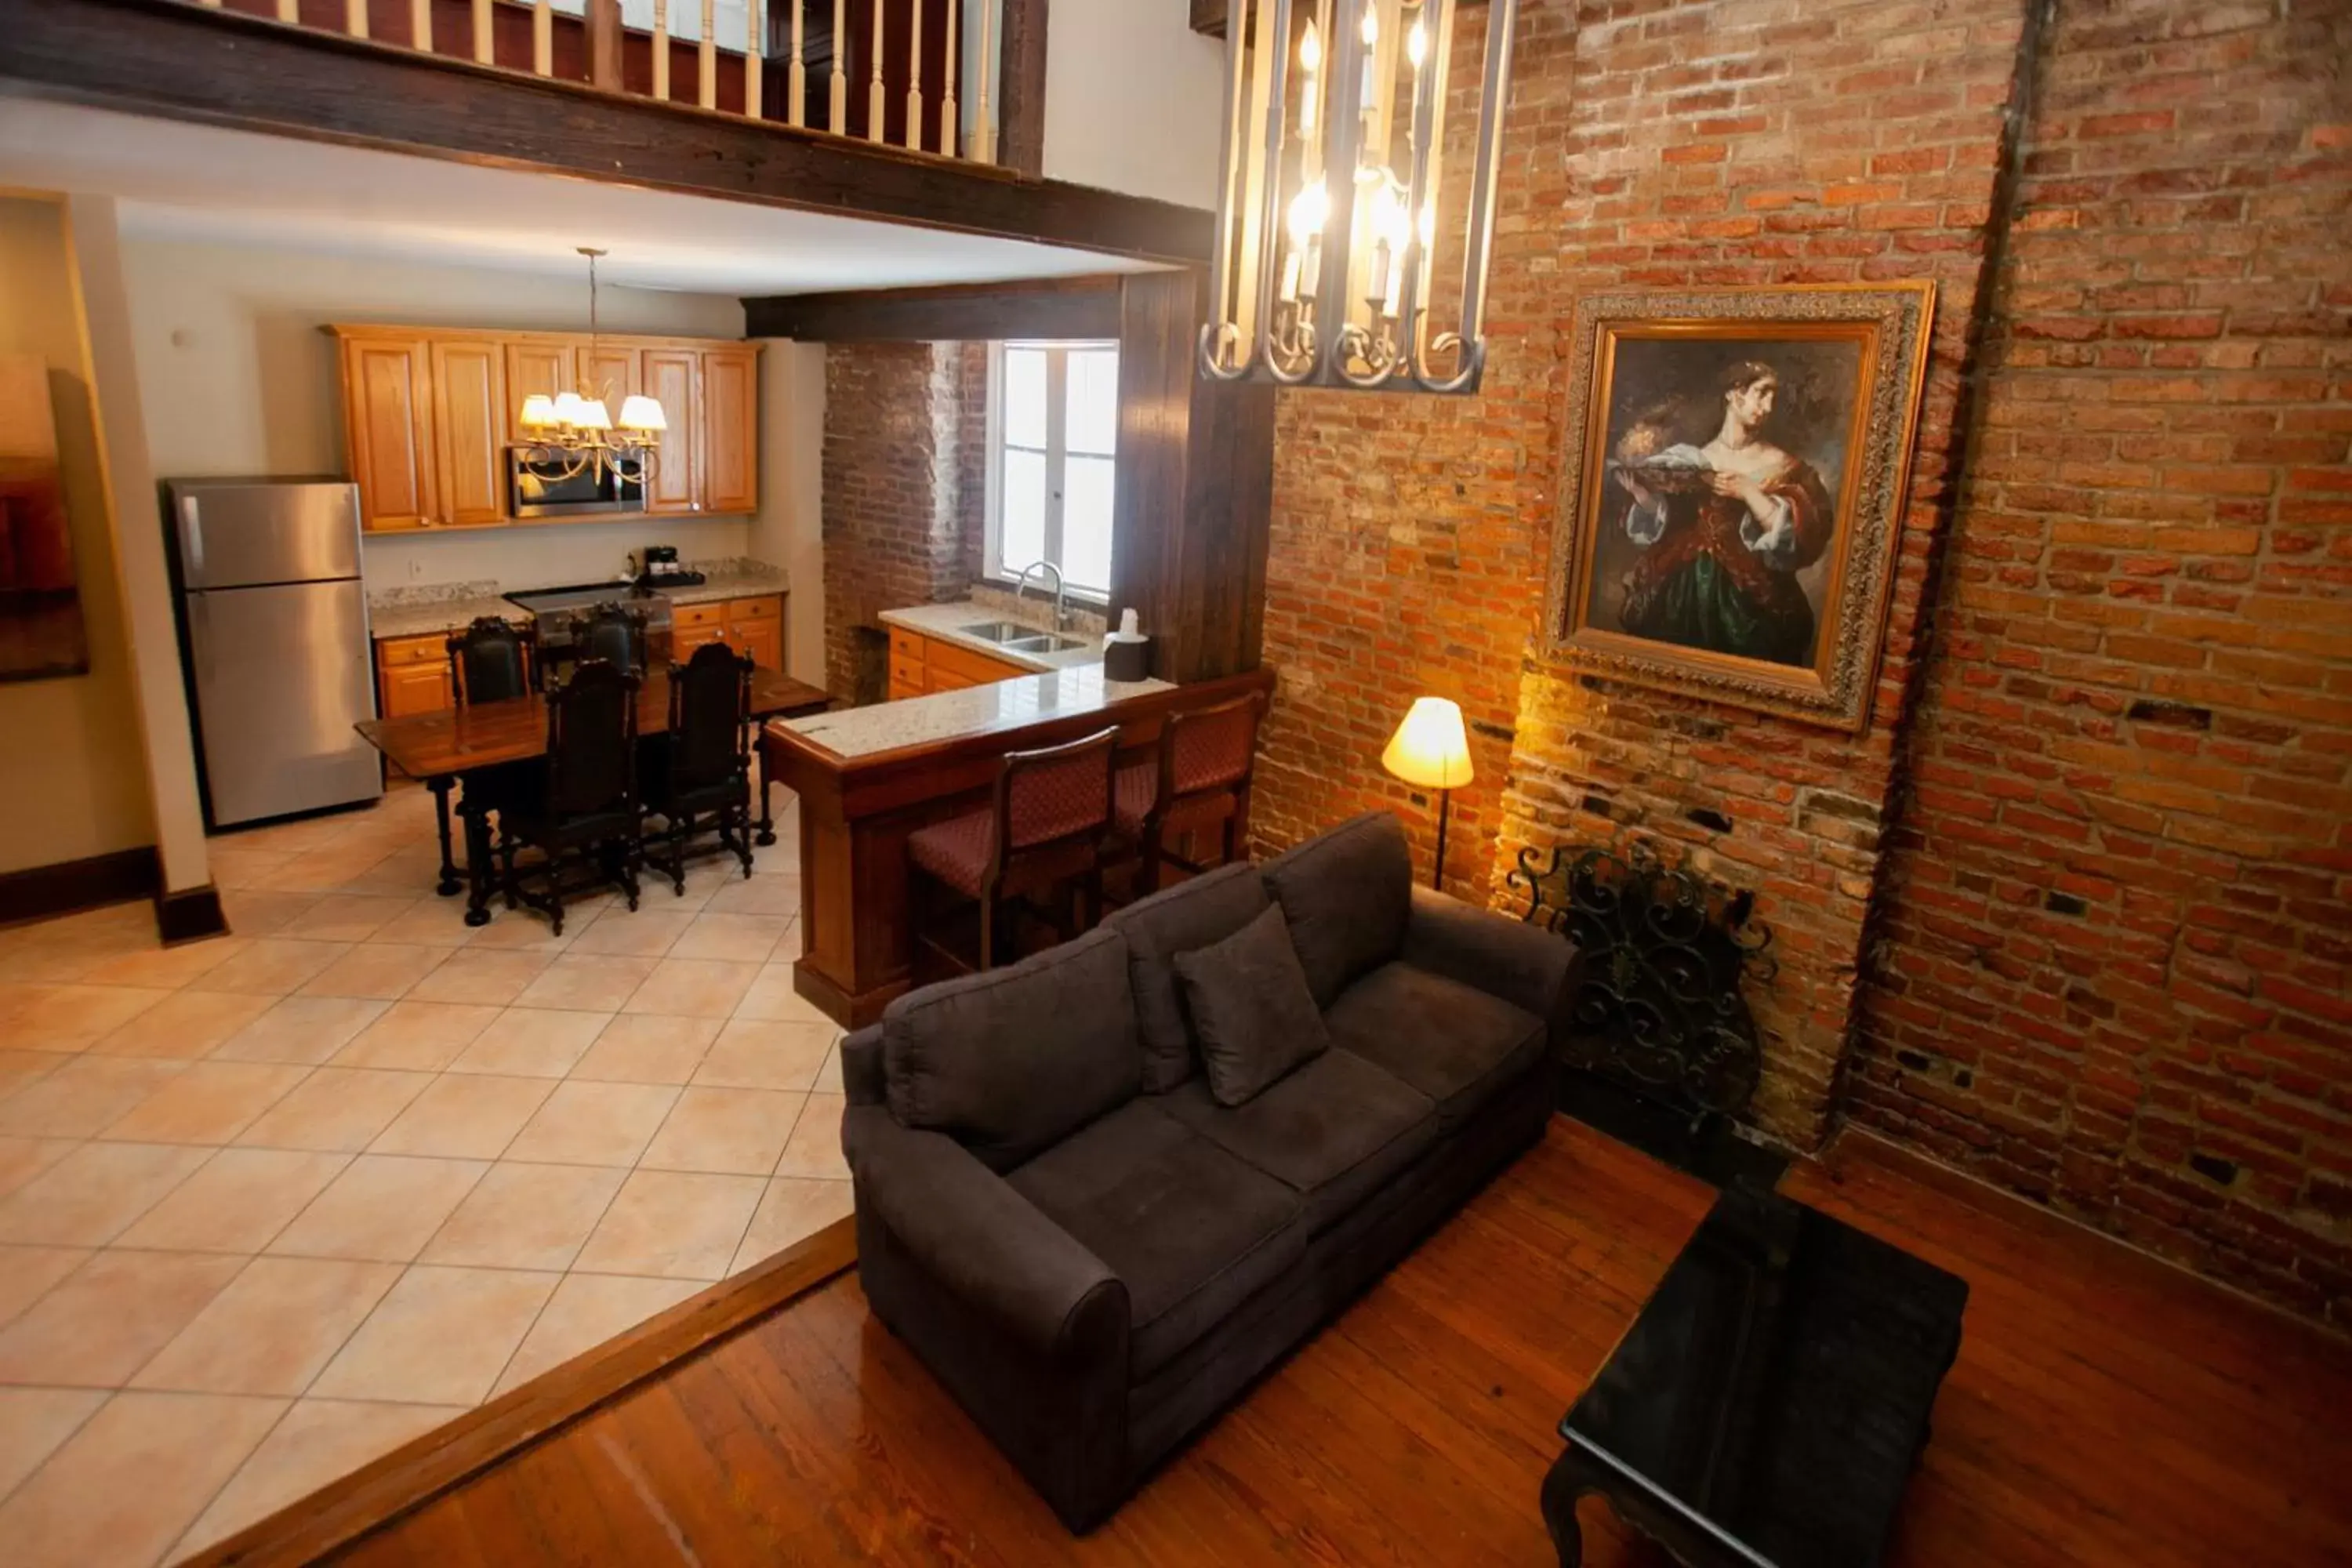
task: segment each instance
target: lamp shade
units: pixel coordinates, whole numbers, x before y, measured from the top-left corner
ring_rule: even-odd
[[[526,397],[520,413],[519,423],[523,429],[540,430],[551,427],[557,424],[553,399],[545,394],[532,394]]]
[[[664,409],[656,399],[644,395],[633,395],[624,398],[618,422],[623,428],[633,431],[663,432],[668,428]]]
[[[1424,788],[1453,789],[1472,783],[1473,772],[1463,714],[1454,700],[1435,697],[1416,698],[1381,756],[1383,768],[1407,784]]]
[[[583,398],[572,422],[581,429],[591,431],[604,431],[612,428],[612,422],[605,404],[601,398]]]
[[[577,426],[584,406],[584,401],[574,392],[567,391],[557,395],[553,405],[554,418],[558,424],[565,426]]]

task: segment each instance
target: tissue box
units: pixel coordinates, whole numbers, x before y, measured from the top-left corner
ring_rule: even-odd
[[[1150,677],[1151,639],[1146,637],[1133,641],[1107,640],[1105,647],[1104,671],[1107,679],[1125,682],[1142,681]]]

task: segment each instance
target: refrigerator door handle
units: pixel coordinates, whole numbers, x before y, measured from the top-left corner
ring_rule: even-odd
[[[201,580],[204,570],[204,541],[198,497],[191,495],[182,499],[182,533],[184,560],[188,578]]]

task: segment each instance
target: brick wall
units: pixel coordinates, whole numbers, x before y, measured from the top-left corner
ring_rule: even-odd
[[[2061,5],[2045,60],[1989,351],[1983,433],[1967,480],[1937,631],[1942,646],[1910,744],[1916,784],[1888,853],[1885,943],[1869,987],[1851,1112],[1945,1159],[2295,1307],[2352,1324],[2352,489],[2351,119],[2338,73],[2352,52],[2352,6],[2116,0]]]

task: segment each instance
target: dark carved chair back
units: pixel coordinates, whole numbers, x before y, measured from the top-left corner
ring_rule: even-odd
[[[570,628],[573,655],[580,662],[601,658],[631,674],[642,676],[647,668],[647,618],[645,611],[608,601],[572,619]]]
[[[670,666],[667,782],[674,795],[731,782],[748,773],[752,662],[724,643],[713,642],[698,648],[685,666]]]
[[[998,786],[997,827],[1000,862],[1003,856],[1107,830],[1111,816],[1113,763],[1118,734],[1114,727],[1062,745],[1009,753],[1003,760]]]
[[[456,701],[460,705],[517,699],[530,694],[532,634],[493,616],[476,618],[465,631],[447,640]]]
[[[569,679],[549,693],[545,816],[552,822],[635,810],[638,677],[603,658],[584,658],[575,666]]]

